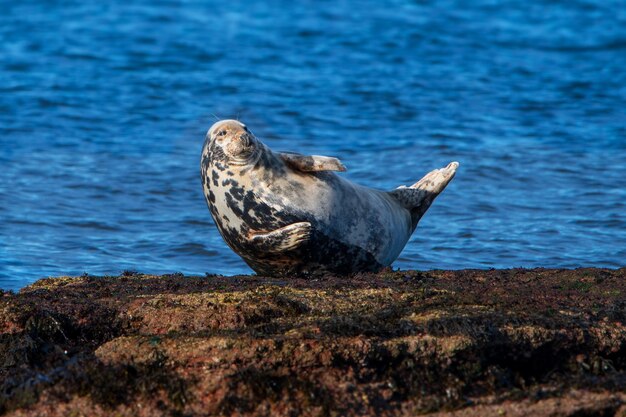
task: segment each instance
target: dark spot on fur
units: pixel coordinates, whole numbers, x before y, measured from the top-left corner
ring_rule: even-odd
[[[218,186],[219,174],[214,170],[213,169],[211,173],[212,177],[212,181],[214,186]]]
[[[229,189],[230,193],[236,200],[240,201],[243,199],[244,195],[244,189],[241,187],[234,186]]]
[[[218,212],[215,206],[211,204],[212,205],[209,205],[210,210],[214,218],[217,218],[218,216]]]
[[[243,203],[244,211],[246,212],[250,210],[258,204],[255,197],[254,193],[252,191],[248,191],[245,196]]]
[[[206,170],[210,163],[210,159],[208,153],[204,153],[202,157],[201,168],[202,166],[203,170]]]
[[[230,193],[226,193],[225,196],[226,201],[227,205],[234,214],[238,217],[242,217],[243,213],[238,204]]]
[[[235,187],[239,184],[236,180],[228,178],[223,180],[222,181],[222,186],[225,187],[229,185],[231,185]]]
[[[263,202],[259,202],[252,191],[248,191],[243,198],[243,219],[247,224],[251,224],[255,228],[269,230],[277,229],[291,223],[299,221],[297,218],[292,218],[284,213],[276,213],[270,206]]]

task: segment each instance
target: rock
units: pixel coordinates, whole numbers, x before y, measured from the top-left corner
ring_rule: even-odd
[[[439,416],[531,415],[540,416],[601,416],[626,415],[626,269],[616,270],[601,269],[545,270],[389,271],[345,277],[329,276],[313,280],[264,278],[255,276],[219,277],[152,276],[129,272],[119,277],[68,277],[41,280],[17,293],[0,293],[0,412],[12,416],[110,415],[131,416],[208,415],[355,415],[406,416],[429,413]]]

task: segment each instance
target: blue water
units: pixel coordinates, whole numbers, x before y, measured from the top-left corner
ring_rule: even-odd
[[[17,289],[45,275],[116,274],[129,269],[153,273],[251,273],[245,264],[227,248],[214,227],[204,201],[199,178],[199,156],[205,132],[216,118],[238,118],[274,149],[339,156],[347,166],[347,178],[379,189],[412,183],[428,171],[456,159],[462,164],[456,178],[430,209],[394,267],[424,269],[445,268],[621,266],[626,264],[626,1],[411,1],[229,2],[207,1],[57,2],[28,0],[3,3],[0,18],[0,288]]]

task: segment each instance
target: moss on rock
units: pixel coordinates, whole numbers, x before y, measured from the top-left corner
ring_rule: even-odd
[[[16,294],[0,293],[0,413],[19,415],[138,415],[411,415],[436,412],[439,416],[525,415],[576,416],[606,416],[624,412],[626,376],[626,269],[516,270],[402,271],[340,277],[282,280],[254,276],[216,277],[153,276],[127,272],[119,277],[68,277],[41,280]]]

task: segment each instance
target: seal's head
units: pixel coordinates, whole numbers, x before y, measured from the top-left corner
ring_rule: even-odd
[[[242,165],[252,162],[258,154],[259,148],[259,142],[244,124],[236,120],[221,120],[212,125],[207,134],[209,140],[214,153],[222,154],[229,164]]]

